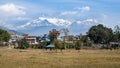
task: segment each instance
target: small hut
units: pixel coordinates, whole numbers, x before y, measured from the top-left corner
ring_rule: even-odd
[[[115,49],[120,47],[120,43],[116,42],[110,42],[110,47]]]
[[[56,47],[52,44],[51,44],[47,46],[46,45],[46,49],[50,49],[51,50],[55,48]]]

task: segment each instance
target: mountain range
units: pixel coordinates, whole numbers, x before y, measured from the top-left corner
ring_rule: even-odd
[[[8,28],[4,27],[1,27],[4,29],[8,31],[9,32],[11,32],[19,34],[27,33],[31,35],[40,35],[44,34],[49,33],[50,30],[55,29],[59,30],[63,28],[68,28],[71,35],[72,34],[78,34],[83,33],[84,34],[88,31],[91,26],[96,25],[99,23],[94,19],[87,19],[85,20],[72,22],[64,19],[55,18],[51,18],[39,17],[39,18],[28,22],[22,25],[16,27],[16,30],[12,30]]]

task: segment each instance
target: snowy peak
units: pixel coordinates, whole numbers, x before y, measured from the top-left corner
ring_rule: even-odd
[[[18,29],[26,28],[33,27],[47,26],[54,26],[52,25],[57,26],[62,26],[67,27],[73,23],[67,20],[55,18],[51,18],[39,17],[39,18],[31,21],[25,24],[18,27]]]
[[[59,29],[57,30],[64,28],[69,28],[69,29],[72,35],[73,34],[86,33],[89,29],[91,26],[96,25],[99,23],[98,20],[90,18],[91,19],[78,20],[74,22],[72,22],[68,20],[56,18],[52,18],[42,17],[38,17],[40,18],[30,21],[27,23],[18,27],[18,30],[22,32],[26,32],[31,34],[35,34],[33,35],[37,34],[38,36],[39,32],[42,33],[46,33],[50,31],[48,30],[55,29]]]
[[[58,26],[68,26],[72,24],[73,23],[67,20],[55,18],[51,18],[39,17],[39,19],[43,21],[46,20],[50,23],[55,25]]]

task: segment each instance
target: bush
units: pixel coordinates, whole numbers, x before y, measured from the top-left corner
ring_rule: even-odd
[[[77,40],[75,44],[75,48],[76,50],[80,50],[82,45],[82,42],[78,40]]]
[[[0,47],[3,47],[4,45],[2,41],[0,41]]]
[[[18,47],[15,48],[24,49],[29,48],[29,44],[27,43],[25,39],[22,40],[18,42]]]
[[[37,49],[41,46],[38,44],[34,44],[30,45],[31,47],[32,48]]]

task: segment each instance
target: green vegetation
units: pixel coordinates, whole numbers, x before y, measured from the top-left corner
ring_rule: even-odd
[[[80,37],[82,38],[80,39],[83,44],[83,46],[91,47],[93,43],[94,42],[90,40],[88,36],[82,36],[84,37]]]
[[[117,24],[114,29],[114,33],[112,41],[116,42],[120,42],[120,28]]]
[[[79,40],[77,40],[75,44],[75,48],[76,50],[80,50],[82,45],[83,45],[81,41]]]
[[[64,39],[63,39],[65,43],[66,36],[67,38],[69,31],[67,28],[64,28],[59,31],[64,34]]]
[[[64,50],[65,48],[65,42],[57,40],[56,41],[55,39],[53,44],[55,45],[56,52],[58,48],[59,49],[60,49],[62,53],[63,48]]]
[[[7,42],[8,42],[11,37],[10,35],[7,31],[0,29],[0,41]]]
[[[9,33],[7,31],[0,29],[0,46],[4,46],[5,44],[2,42],[8,42],[11,37]]]
[[[59,31],[55,30],[57,29],[52,29],[54,30],[49,31],[49,38],[51,43],[55,42],[53,41],[56,40],[59,35],[60,35]]]
[[[112,38],[113,34],[113,32],[111,28],[104,27],[102,24],[99,24],[99,25],[91,27],[89,31],[88,32],[88,37],[89,35],[90,39],[94,41],[94,43],[98,43],[97,44],[101,43],[105,43],[105,44],[110,42]]]
[[[25,49],[29,47],[28,41],[27,43],[25,38],[23,39],[22,40],[18,42],[18,47],[17,48],[21,49]]]

